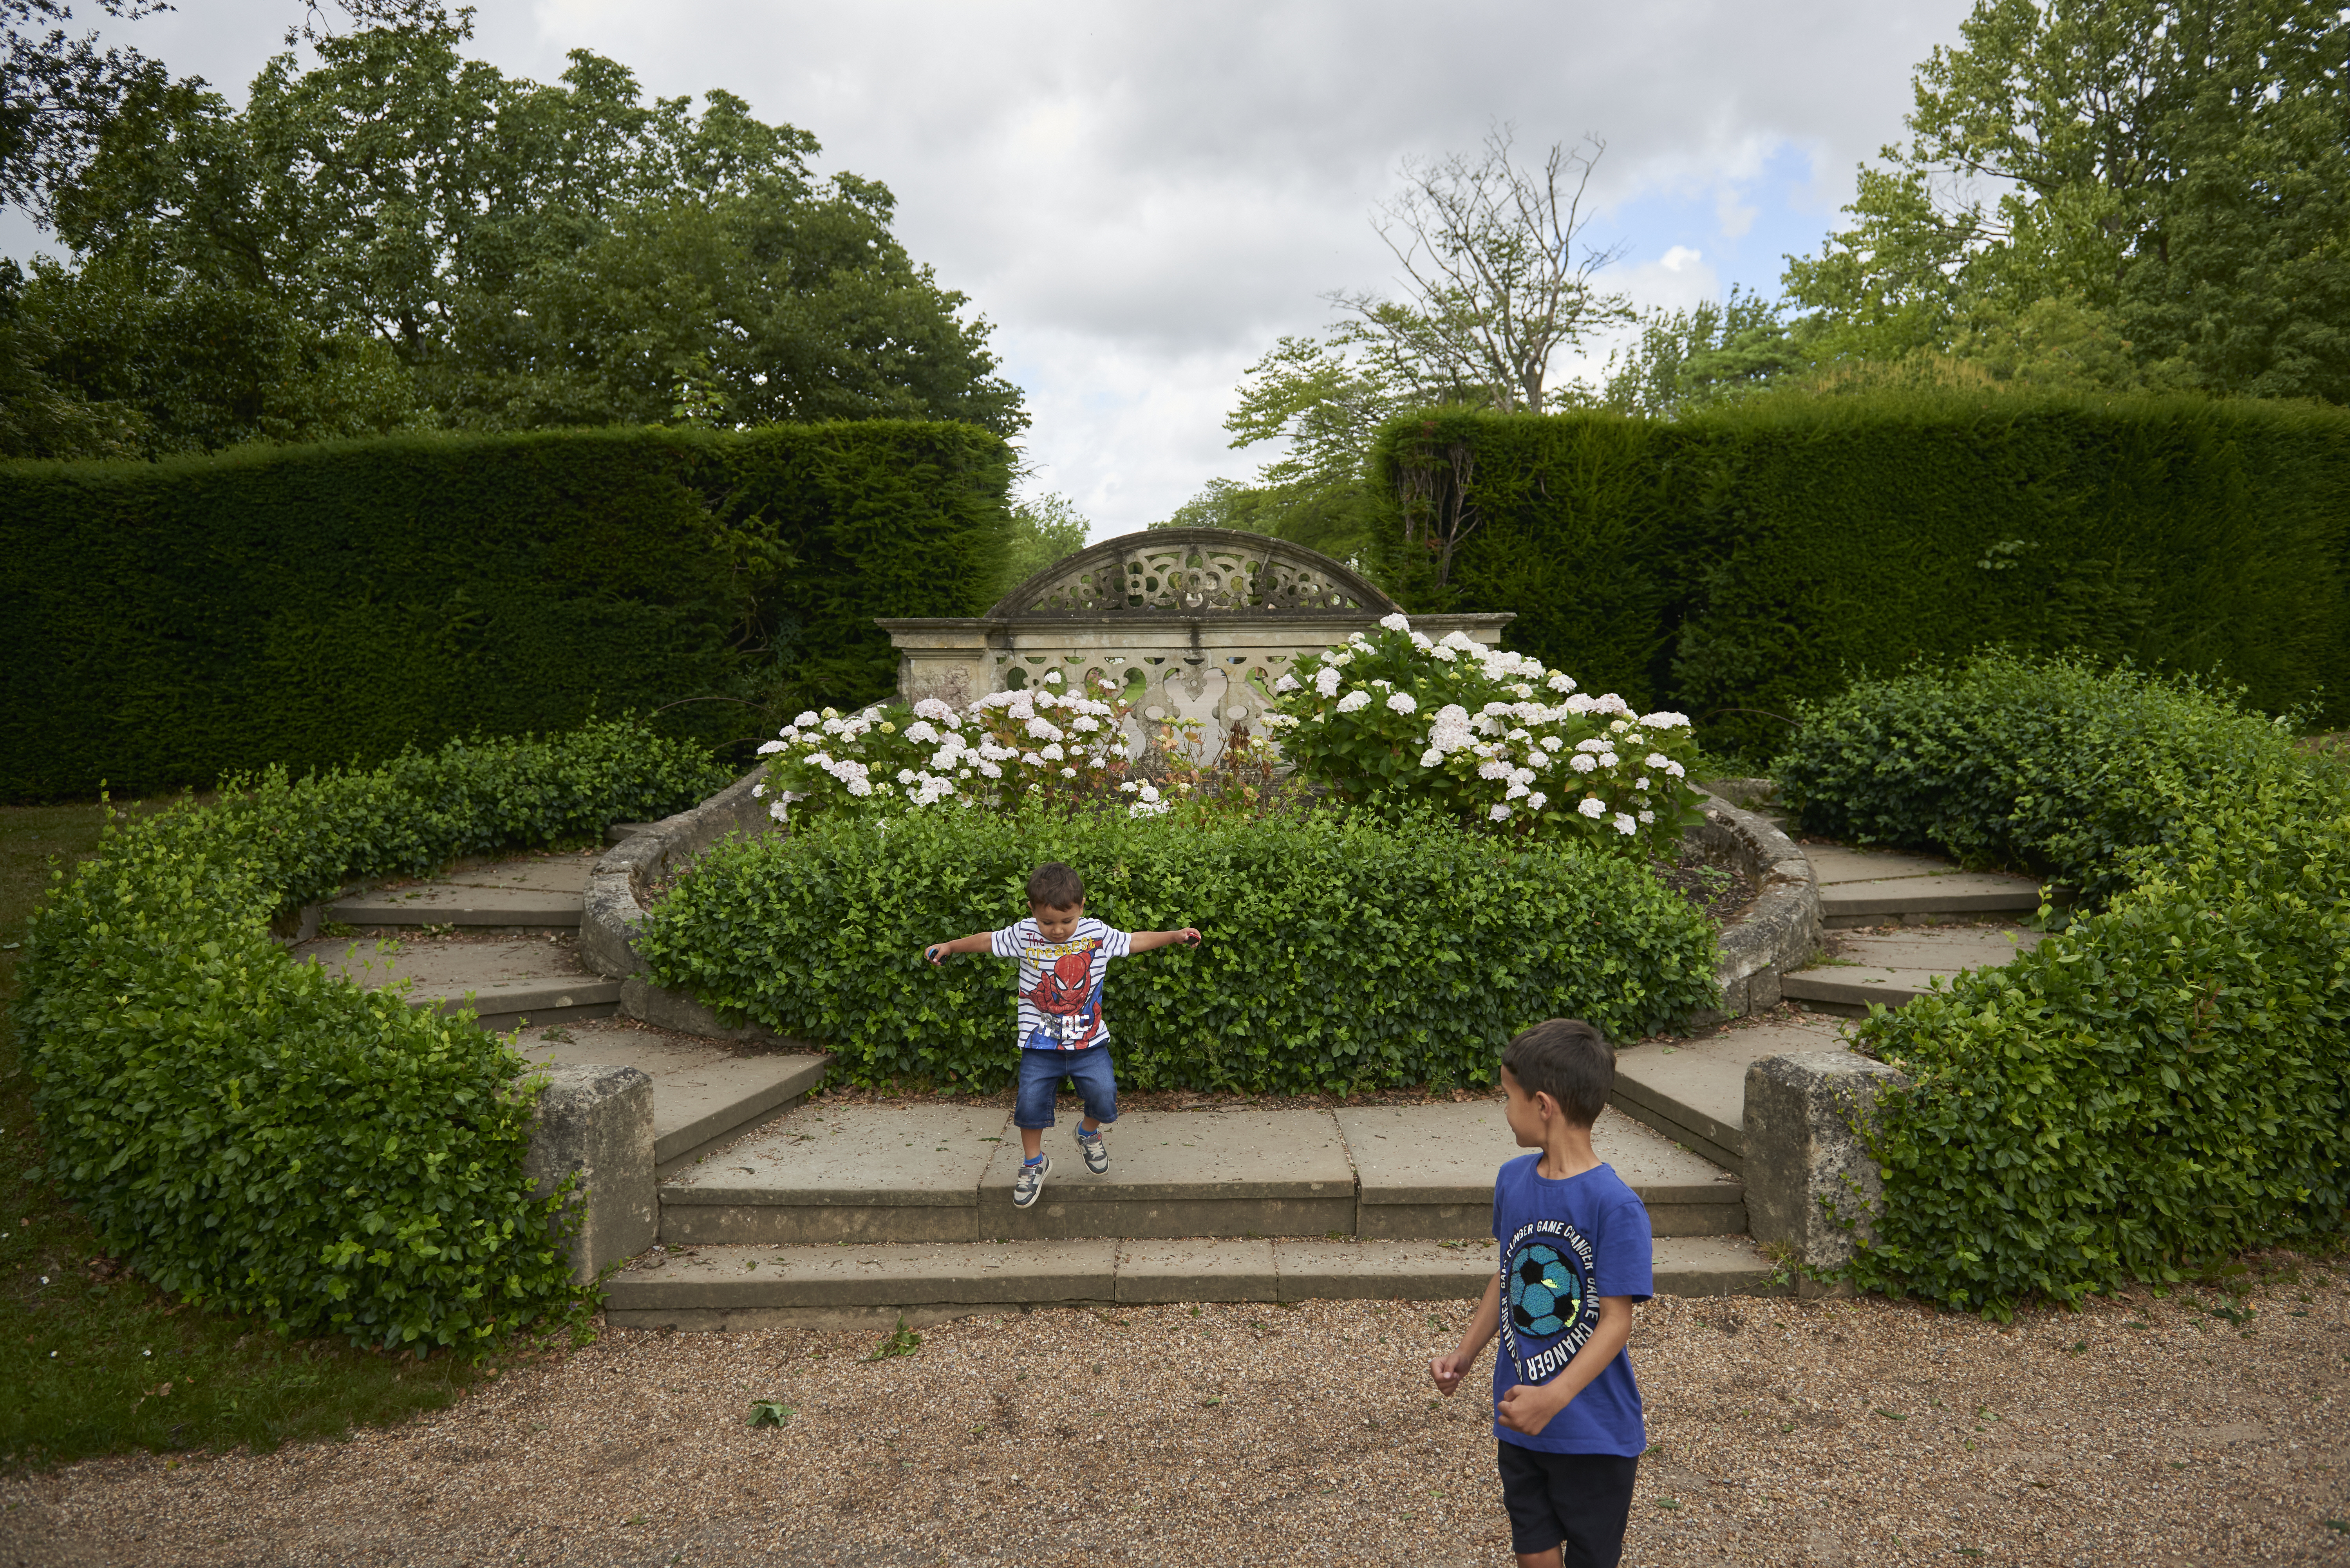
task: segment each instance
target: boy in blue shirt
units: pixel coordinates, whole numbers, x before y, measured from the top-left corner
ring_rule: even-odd
[[[1651,1296],[1652,1236],[1640,1199],[1592,1150],[1591,1129],[1613,1086],[1613,1049],[1588,1023],[1555,1018],[1511,1040],[1501,1059],[1509,1124],[1520,1147],[1540,1150],[1501,1167],[1492,1207],[1501,1266],[1454,1352],[1430,1361],[1439,1392],[1451,1396],[1498,1330],[1503,1339],[1493,1374],[1498,1463],[1521,1568],[1615,1568],[1620,1558],[1638,1458],[1647,1447],[1639,1393],[1627,1349],[1634,1304]]]
[[[1020,961],[1020,1064],[1014,1120],[1021,1132],[1024,1158],[1014,1185],[1014,1203],[1022,1209],[1035,1204],[1052,1163],[1042,1151],[1042,1135],[1055,1122],[1055,1096],[1064,1076],[1076,1084],[1085,1106],[1076,1141],[1090,1172],[1106,1173],[1109,1158],[1100,1127],[1117,1118],[1116,1091],[1102,1008],[1103,984],[1108,961],[1176,943],[1196,946],[1202,938],[1196,929],[1128,933],[1085,916],[1083,880],[1068,865],[1054,862],[1038,867],[1027,883],[1031,917],[998,931],[981,932],[924,949],[934,967],[954,953],[983,953]]]

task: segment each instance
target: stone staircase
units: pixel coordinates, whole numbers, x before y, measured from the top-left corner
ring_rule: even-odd
[[[1010,1202],[1019,1137],[1001,1103],[873,1102],[817,1096],[830,1058],[737,1030],[735,1039],[662,1029],[620,1015],[624,998],[649,989],[596,973],[580,951],[580,922],[594,853],[537,855],[345,895],[319,910],[323,933],[296,950],[368,985],[405,985],[416,1005],[474,1012],[542,1064],[636,1066],[650,1077],[659,1242],[608,1280],[607,1311],[615,1323],[698,1328],[910,1320],[1038,1304],[1471,1295],[1490,1278],[1492,1173],[1517,1151],[1494,1098],[1310,1110],[1231,1103],[1179,1111],[1128,1111],[1111,1131],[1111,1171],[1087,1173],[1064,1127],[1047,1136],[1055,1168],[1040,1201],[1024,1211]],[[1744,1086],[1749,1064],[1785,1053],[1846,1050],[1838,1015],[1899,1004],[1960,969],[2001,961],[2037,936],[2012,923],[2038,910],[2039,888],[2021,878],[1970,875],[1918,857],[1807,845],[1830,951],[1779,979],[1783,1004],[1687,1036],[1624,1046],[1613,1109],[1594,1131],[1598,1152],[1643,1196],[1655,1228],[1657,1289],[1667,1293],[1763,1293],[1786,1288],[1746,1234]]]

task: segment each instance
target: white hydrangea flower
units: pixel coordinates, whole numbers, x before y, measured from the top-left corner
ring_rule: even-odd
[[[825,752],[817,752],[810,754],[806,760],[809,765],[829,771],[832,764],[830,757]]]
[[[1063,678],[1062,672],[1056,669],[1046,672],[1044,679],[1050,683],[1057,683],[1062,681]]]
[[[1422,633],[1413,631],[1409,634],[1416,649],[1422,652],[1431,652],[1435,645]]]
[[[1423,769],[1433,768],[1441,765],[1445,758],[1445,752],[1432,746],[1421,753],[1419,763]]]
[[[1513,809],[1508,804],[1495,804],[1490,809],[1488,815],[1490,820],[1497,823],[1509,820],[1513,814]]]
[[[1300,684],[1293,673],[1285,672],[1274,683],[1272,690],[1277,695],[1284,695],[1300,689]]]
[[[1393,691],[1386,698],[1386,705],[1390,711],[1408,715],[1417,711],[1418,705],[1416,699],[1407,691]]]
[[[780,739],[764,742],[757,750],[758,755],[772,755],[785,749],[786,742]]]
[[[1569,763],[1574,771],[1583,774],[1592,773],[1598,765],[1596,758],[1589,753],[1579,751],[1569,759]]]
[[[1440,640],[1440,645],[1460,651],[1477,651],[1483,646],[1463,630],[1456,629],[1448,633]]]
[[[847,792],[853,796],[862,797],[868,796],[873,793],[873,787],[865,778],[851,779],[847,785]]]
[[[1551,691],[1563,694],[1569,693],[1575,691],[1576,682],[1563,672],[1551,671],[1544,683]]]
[[[1662,769],[1669,765],[1669,759],[1661,753],[1651,752],[1644,759],[1645,764],[1650,768]]]
[[[775,822],[782,823],[787,821],[787,805],[788,796],[779,796],[768,805],[768,813]]]
[[[1586,816],[1596,820],[1604,817],[1607,814],[1606,805],[1595,796],[1587,796],[1578,804],[1577,810]]]
[[[951,722],[954,717],[953,710],[944,701],[935,697],[924,698],[913,705],[912,711],[917,717],[935,723]]]
[[[1350,646],[1328,652],[1324,657],[1325,666],[1343,668],[1352,662],[1357,649],[1365,645],[1359,634],[1355,634]]]
[[[1508,689],[1522,701],[1532,699],[1534,688],[1523,682],[1511,685]]]
[[[1529,753],[1526,758],[1526,763],[1530,768],[1539,771],[1546,771],[1552,761],[1550,754],[1539,750],[1534,750]]]
[[[1489,757],[1479,765],[1478,774],[1482,779],[1495,781],[1508,778],[1513,771],[1507,762],[1499,758]]]
[[[1383,629],[1398,632],[1409,632],[1410,628],[1409,621],[1404,614],[1398,612],[1382,618],[1378,624]]]
[[[1160,794],[1153,784],[1148,781],[1141,781],[1139,786],[1139,797],[1145,804],[1155,804],[1160,800]]]
[[[1683,765],[1677,762],[1669,762],[1665,766],[1665,771],[1675,778],[1683,778],[1686,771]]]
[[[1505,799],[1513,800],[1526,797],[1530,793],[1523,784],[1513,783],[1505,794]]]
[[[1064,760],[1066,754],[1063,748],[1057,743],[1052,743],[1040,748],[1038,754],[1044,759],[1050,762],[1059,762]]]
[[[1546,806],[1547,795],[1541,792],[1534,792],[1528,795],[1526,804],[1530,810],[1539,812]]]
[[[906,725],[903,732],[909,741],[916,743],[930,744],[935,743],[940,738],[939,732],[927,721],[919,719]]]
[[[993,780],[997,780],[1003,778],[1003,770],[998,761],[983,759],[976,765],[976,770],[982,776]]]
[[[1074,766],[1066,766],[1061,769],[1061,776],[1066,779],[1074,779],[1078,775],[1078,770]]]
[[[1335,711],[1340,713],[1352,713],[1367,706],[1371,701],[1371,695],[1367,689],[1358,688],[1349,691],[1336,702]]]
[[[1641,716],[1640,722],[1643,725],[1659,729],[1685,728],[1690,726],[1690,722],[1685,714],[1676,711],[1660,711]]]
[[[1088,714],[1076,717],[1072,720],[1069,728],[1080,732],[1094,732],[1100,730],[1101,722],[1099,719]]]
[[[1460,656],[1457,650],[1440,642],[1429,650],[1435,659],[1443,663],[1451,663],[1456,660]]]
[[[1339,670],[1335,664],[1326,664],[1315,672],[1314,681],[1315,689],[1321,697],[1327,699],[1336,694],[1342,677]]]
[[[1429,736],[1429,746],[1442,753],[1467,748],[1472,742],[1471,722],[1464,707],[1457,703],[1442,706],[1434,716]]]
[[[1128,809],[1129,815],[1135,817],[1147,817],[1164,814],[1171,808],[1169,803],[1138,802],[1129,805]]]
[[[1519,768],[1513,771],[1510,775],[1513,784],[1522,787],[1530,786],[1537,776],[1532,769]]]
[[[1598,758],[1600,765],[1611,769],[1618,765],[1620,760],[1617,754],[1613,750],[1601,753]]]
[[[915,781],[916,775],[913,770],[910,768],[903,768],[899,771],[895,776],[898,783],[902,785],[911,785]]]
[[[1638,820],[1645,825],[1654,823],[1655,815],[1652,810],[1642,810],[1638,815]]]
[[[1644,775],[1637,780],[1635,787],[1637,790],[1645,791],[1650,787],[1651,782],[1648,776]]]
[[[1034,767],[1039,767],[1044,765],[1042,757],[1035,752],[1022,753],[1019,759],[1024,765]]]
[[[1615,815],[1612,825],[1618,833],[1627,836],[1634,835],[1638,829],[1638,824],[1632,816],[1627,814],[1618,813]]]
[[[765,784],[762,782],[754,785],[751,793],[754,799],[763,798],[765,792]]]
[[[827,709],[821,715],[815,711],[805,711],[793,721],[795,727],[806,728],[817,724],[821,717],[834,717],[834,711]]]

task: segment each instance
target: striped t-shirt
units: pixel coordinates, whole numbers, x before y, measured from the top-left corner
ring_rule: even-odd
[[[1033,917],[991,934],[993,956],[1019,960],[1019,1036],[1025,1049],[1082,1050],[1108,1042],[1101,1008],[1104,978],[1108,961],[1130,953],[1130,935],[1090,917],[1080,919],[1068,940],[1047,941]]]

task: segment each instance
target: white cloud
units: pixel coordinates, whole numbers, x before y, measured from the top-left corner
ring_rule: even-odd
[[[1212,476],[1251,473],[1250,455],[1227,452],[1221,422],[1241,373],[1280,333],[1316,331],[1329,317],[1326,291],[1389,286],[1395,266],[1366,221],[1404,158],[1471,149],[1496,121],[1513,121],[1523,151],[1594,131],[1609,143],[1592,192],[1635,257],[1611,281],[1646,303],[1690,303],[1730,281],[1775,282],[1775,249],[1814,248],[1856,163],[1899,133],[1912,66],[1954,33],[1968,0],[1817,0],[1765,7],[1733,0],[1669,0],[1648,6],[1466,0],[1436,13],[1397,0],[1197,0],[1182,7],[888,0],[847,6],[806,0],[500,0],[481,14],[476,52],[511,72],[551,78],[572,47],[613,56],[662,96],[726,88],[823,140],[821,165],[883,180],[899,196],[898,231],[910,251],[996,326],[995,343],[1035,412],[1028,455],[1107,535],[1160,518]],[[234,91],[277,46],[296,0],[213,0],[204,6],[108,30]],[[0,248],[25,253],[23,225],[0,233]]]

